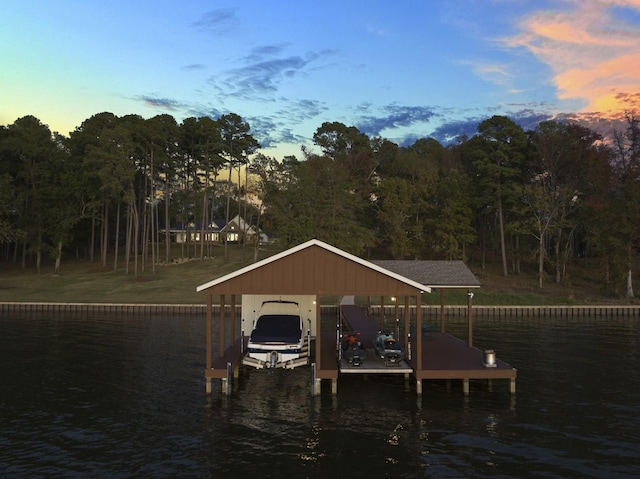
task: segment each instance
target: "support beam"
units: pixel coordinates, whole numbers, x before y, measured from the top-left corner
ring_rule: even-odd
[[[331,379],[331,393],[332,395],[336,395],[337,393],[337,378],[333,378],[335,379]]]
[[[228,396],[229,394],[230,396],[233,383],[232,379],[233,377],[232,363],[231,362],[227,362],[226,369],[227,373],[226,378],[226,380],[223,379],[223,384],[226,384],[226,388],[224,391]]]
[[[400,298],[394,297],[394,301],[393,299],[394,305],[394,325],[398,324],[399,322],[399,308],[398,299]]]
[[[516,393],[516,380],[515,378],[511,378],[510,381],[510,393],[513,395],[517,394]]]
[[[234,342],[236,338],[236,295],[232,293],[231,298],[231,314],[230,335],[231,343],[235,343]]]
[[[463,379],[463,392],[465,396],[467,396],[469,395],[470,387],[470,381],[468,378],[464,378],[466,379]]]
[[[409,343],[410,321],[410,299],[408,295],[405,295],[404,300],[404,327],[405,335],[404,346],[406,352],[409,348]]]
[[[220,321],[219,344],[219,355],[220,357],[224,356],[225,346],[225,296],[223,293],[220,297],[220,315],[219,317]]]
[[[315,357],[315,364],[317,365],[317,369],[322,369],[321,356],[322,345],[321,336],[322,336],[321,329],[320,303],[318,295],[316,295],[315,303],[316,307],[316,321]],[[312,346],[308,345],[309,349]],[[337,307],[340,308],[340,306]]]
[[[421,295],[419,292],[416,296],[416,336],[415,340],[416,348],[416,369],[419,371],[423,370],[422,357],[422,348],[423,344],[422,331],[422,310]]]
[[[212,366],[212,294],[208,292],[207,297],[206,326],[206,369],[210,370]]]
[[[416,379],[416,392],[419,397],[420,395],[421,397],[423,388],[422,384],[422,380],[420,379]]]
[[[469,347],[473,347],[473,330],[472,307],[472,300],[474,293],[469,290],[467,294],[468,296],[467,314],[468,324],[468,343]]]
[[[440,288],[440,331],[441,333],[445,333],[445,309],[444,294],[444,290]]]

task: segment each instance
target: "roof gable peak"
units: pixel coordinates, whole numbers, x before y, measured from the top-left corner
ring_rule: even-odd
[[[226,275],[203,284],[197,287],[196,291],[200,292],[207,289],[241,275],[261,267],[308,248],[316,246],[340,256],[350,261],[354,262],[405,283],[422,291],[431,292],[429,287],[395,273],[365,260],[317,239],[313,239],[276,254]]]

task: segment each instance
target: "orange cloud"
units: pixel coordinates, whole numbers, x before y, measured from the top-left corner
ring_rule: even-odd
[[[526,17],[520,24],[521,33],[515,37],[504,39],[505,44],[511,47],[524,47],[533,53],[537,58],[551,67],[560,99],[582,99],[586,105],[581,112],[598,113],[610,117],[615,117],[637,106],[640,93],[640,29],[620,16],[615,16],[616,11],[611,7],[624,7],[640,12],[640,0],[573,0],[563,3],[567,8],[561,11],[540,11]]]

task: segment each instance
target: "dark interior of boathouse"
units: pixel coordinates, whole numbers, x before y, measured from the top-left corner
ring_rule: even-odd
[[[487,364],[487,352],[473,347],[473,291],[482,285],[462,261],[367,261],[318,240],[311,240],[241,269],[198,286],[197,291],[206,292],[206,347],[205,376],[207,392],[211,392],[211,380],[221,380],[223,390],[228,392],[241,364],[247,338],[246,331],[236,331],[236,310],[242,299],[250,296],[279,298],[307,296],[313,298],[313,325],[310,332],[315,344],[313,356],[308,359],[312,369],[312,391],[319,394],[323,380],[330,381],[332,394],[337,394],[337,381],[340,374],[364,372],[363,369],[343,368],[337,354],[336,327],[322,327],[321,297],[364,297],[377,299],[375,307],[348,304],[336,305],[342,321],[349,330],[362,332],[368,344],[374,331],[383,328],[385,311],[390,309],[402,332],[398,339],[410,353],[406,361],[407,369],[383,368],[366,373],[401,373],[414,378],[418,395],[422,394],[422,382],[426,380],[447,379],[462,379],[464,393],[468,395],[470,379],[509,379],[511,394],[515,393],[516,370],[502,360],[490,356],[491,364]],[[467,311],[468,333],[466,342],[447,334],[446,328],[443,291],[447,289],[463,289],[467,291]],[[426,330],[422,315],[423,294],[440,292],[440,326],[438,331]],[[217,308],[219,318],[219,354],[214,358],[213,337],[214,312]],[[225,314],[230,314],[229,328],[225,328]],[[242,317],[246,318],[250,312],[241,310]],[[392,298],[386,305],[385,298]]]

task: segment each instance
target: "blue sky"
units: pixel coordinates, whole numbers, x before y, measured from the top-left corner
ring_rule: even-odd
[[[301,144],[312,148],[312,135],[324,121],[338,121],[374,136],[381,136],[404,146],[429,135],[445,143],[461,133],[473,134],[479,122],[495,114],[508,115],[528,129],[542,119],[567,116],[588,123],[600,118],[619,119],[622,112],[640,109],[640,0],[477,0],[319,1],[247,0],[240,2],[208,0],[112,0],[108,2],[69,0],[5,0],[0,21],[0,125],[8,125],[24,115],[34,115],[53,130],[66,135],[91,116],[106,110],[117,115],[139,114],[146,118],[168,112],[179,122],[187,117],[236,113],[248,121],[265,154],[278,158],[291,153],[301,158]]]

